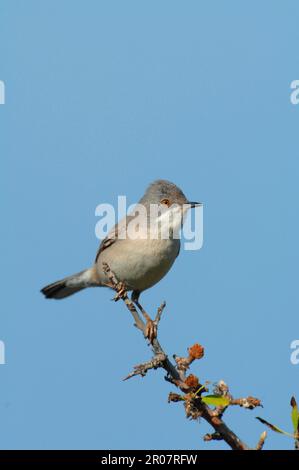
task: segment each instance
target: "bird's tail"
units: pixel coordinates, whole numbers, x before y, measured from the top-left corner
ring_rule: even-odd
[[[45,296],[46,298],[50,298],[61,299],[69,296],[84,289],[84,288],[94,286],[95,284],[93,281],[93,270],[94,269],[90,268],[73,275],[67,277],[63,279],[50,284],[41,289],[41,291]]]

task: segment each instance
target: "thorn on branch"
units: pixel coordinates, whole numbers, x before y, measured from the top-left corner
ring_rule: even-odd
[[[149,370],[152,369],[156,369],[163,366],[163,362],[166,360],[167,356],[163,353],[159,353],[151,359],[151,360],[141,364],[134,366],[134,370],[123,379],[124,381],[129,379],[133,377],[134,376],[141,375],[143,378]]]
[[[161,316],[166,306],[166,302],[164,300],[161,305],[159,307],[157,311],[157,312],[154,322],[158,325],[161,319]]]

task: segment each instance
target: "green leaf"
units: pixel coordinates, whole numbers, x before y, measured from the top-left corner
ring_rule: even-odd
[[[258,417],[255,417],[263,424],[264,424],[269,427],[272,431],[286,435],[290,437],[294,438],[294,435],[290,434],[291,433],[286,432],[274,425],[268,422],[262,418]]]
[[[201,397],[202,401],[208,405],[225,407],[229,405],[230,403],[230,399],[227,397],[220,395],[206,395]]]
[[[292,411],[291,416],[294,430],[294,434],[298,433],[299,429],[299,416],[298,407],[296,401],[294,397],[292,397],[290,403],[292,407]]]

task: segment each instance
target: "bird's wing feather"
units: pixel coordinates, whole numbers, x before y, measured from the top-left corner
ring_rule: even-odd
[[[96,263],[100,254],[106,249],[115,243],[118,233],[118,224],[115,225],[115,226],[101,242],[96,255],[95,262]]]
[[[108,234],[101,242],[96,255],[95,262],[96,263],[100,254],[106,249],[113,245],[118,238],[122,235],[121,239],[126,238],[123,236],[128,224],[131,220],[135,218],[135,216],[132,216],[128,215],[115,225]]]

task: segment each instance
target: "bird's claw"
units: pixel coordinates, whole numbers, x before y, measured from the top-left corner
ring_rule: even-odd
[[[114,300],[116,302],[121,299],[123,299],[126,294],[126,287],[124,283],[123,282],[119,282],[116,288],[117,290],[117,292],[115,296],[114,296],[112,300]]]
[[[145,329],[145,336],[150,342],[151,345],[156,337],[157,339],[157,322],[149,318],[147,318]]]

